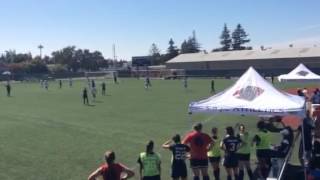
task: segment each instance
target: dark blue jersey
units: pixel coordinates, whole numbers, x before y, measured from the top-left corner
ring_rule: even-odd
[[[229,136],[223,139],[223,144],[225,148],[225,153],[228,154],[235,154],[239,147],[241,143],[241,140],[238,138],[233,136]]]
[[[183,162],[186,158],[186,153],[190,151],[190,150],[189,146],[188,146],[184,144],[174,144],[172,145],[171,145],[169,149],[172,151],[172,163]]]

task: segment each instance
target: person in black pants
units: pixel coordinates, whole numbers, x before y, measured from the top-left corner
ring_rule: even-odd
[[[83,104],[85,104],[89,105],[88,94],[87,88],[84,88],[83,91],[82,95],[83,99]]]
[[[104,81],[101,86],[102,86],[102,95],[105,96],[106,94],[106,83]]]
[[[6,87],[7,92],[7,96],[10,97],[11,95],[11,86],[9,82],[7,82]]]
[[[223,140],[220,146],[225,152],[224,158],[224,162],[223,164],[226,170],[227,174],[227,180],[232,180],[232,174],[235,178],[233,179],[238,180],[239,176],[238,159],[238,157],[236,153],[242,143],[240,139],[235,136],[234,131],[232,127],[227,127],[226,130],[226,136]]]
[[[303,130],[302,132],[302,127],[300,124],[299,130],[301,134],[304,133],[304,145],[302,135],[301,138],[299,149],[299,159],[302,166],[307,165],[311,158],[312,148],[312,133],[314,128],[314,124],[313,121],[310,116],[310,111],[307,110],[306,112],[306,116],[303,120]],[[303,145],[305,149],[305,157],[303,157]]]
[[[171,176],[173,180],[186,180],[187,178],[187,167],[185,161],[187,157],[187,154],[190,150],[189,146],[186,145],[181,143],[181,140],[180,135],[176,134],[172,139],[165,142],[162,146],[165,149],[169,149],[172,153]]]

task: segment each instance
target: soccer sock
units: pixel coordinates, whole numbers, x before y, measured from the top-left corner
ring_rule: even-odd
[[[235,180],[239,180],[239,175],[235,175],[237,174],[233,175],[235,176]]]
[[[214,169],[214,174],[215,180],[220,180],[220,169],[219,168],[215,170]]]
[[[243,180],[244,176],[244,170],[239,170],[239,180]]]
[[[203,176],[203,180],[210,180],[209,176]]]
[[[253,173],[251,169],[247,169],[247,172],[250,180],[254,179],[253,178]]]
[[[193,180],[200,180],[199,176],[193,176]]]
[[[229,174],[227,177],[227,180],[232,180],[232,178]]]

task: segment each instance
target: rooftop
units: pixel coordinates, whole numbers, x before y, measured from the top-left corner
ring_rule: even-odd
[[[309,47],[307,48],[289,48],[283,49],[251,50],[229,51],[224,51],[207,53],[201,52],[199,53],[181,54],[174,58],[168,61],[167,63],[192,62],[213,61],[227,61],[242,60],[265,59],[276,59],[287,58],[310,57],[320,57],[320,47]]]

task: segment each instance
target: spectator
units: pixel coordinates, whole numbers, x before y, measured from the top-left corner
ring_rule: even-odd
[[[261,178],[266,178],[268,175],[271,163],[270,160],[269,152],[270,142],[270,138],[264,122],[265,121],[259,121],[257,124],[258,132],[254,137],[252,143],[256,145],[256,154],[258,161],[257,170],[258,168],[258,174],[260,177]]]
[[[105,154],[105,159],[106,163],[100,166],[99,168],[89,175],[88,180],[95,180],[98,176],[102,176],[103,178],[103,180],[123,180],[128,179],[134,176],[134,172],[128,168],[124,165],[120,163],[115,163],[115,153],[112,151],[107,151]]]
[[[312,131],[314,128],[313,120],[311,119],[310,115],[310,111],[308,111],[306,112],[306,116],[303,120],[303,129],[302,128],[300,125],[299,130],[301,134],[302,132],[304,135],[305,136],[301,136],[301,138],[299,150],[299,159],[302,166],[307,165],[311,157],[312,145]],[[306,148],[305,149],[305,154],[304,154],[303,153],[303,148]],[[303,145],[303,141],[304,139],[304,143]],[[305,158],[304,156],[302,155],[305,155]],[[303,130],[303,132],[301,131]],[[302,138],[303,137],[305,138]],[[303,146],[304,144],[304,147]]]
[[[313,96],[312,95],[311,100],[312,104],[320,104],[320,95],[318,91],[316,90],[315,89]]]
[[[173,180],[179,180],[181,177],[181,180],[186,180],[187,178],[187,169],[185,161],[187,152],[191,151],[190,150],[190,149],[187,145],[181,144],[181,140],[180,135],[176,134],[172,139],[165,142],[162,146],[163,148],[168,149],[171,151],[172,151],[172,157],[171,172],[171,176]]]
[[[160,177],[161,171],[161,163],[160,156],[159,154],[154,152],[153,150],[154,146],[154,142],[153,141],[149,141],[146,147],[146,152],[144,152],[140,153],[137,163],[138,162],[140,166],[139,175],[140,173],[140,179],[143,180],[159,180],[162,178]]]
[[[246,168],[248,175],[249,179],[252,180],[253,178],[253,174],[250,165],[250,148],[249,135],[248,131],[245,130],[245,126],[242,124],[240,124],[239,128],[239,132],[238,137],[241,141],[242,145],[241,146],[237,152],[237,154],[239,161],[239,180],[243,180],[244,176],[244,168]]]
[[[304,97],[304,94],[300,88],[297,90],[297,95],[300,96]]]
[[[239,148],[241,141],[239,138],[235,137],[234,131],[232,127],[227,127],[226,130],[226,136],[223,140],[221,144],[221,148],[225,151],[224,159],[224,163],[223,164],[225,167],[227,174],[227,180],[232,180],[232,174],[235,178],[235,180],[238,180],[239,177],[237,176],[239,175],[238,168],[238,157],[236,153]]]
[[[200,180],[200,175],[204,176],[203,177],[203,180],[208,180],[210,179],[208,173],[208,159],[207,152],[209,144],[213,142],[209,135],[206,134],[202,132],[202,125],[203,124],[199,123],[193,127],[193,131],[187,134],[183,141],[183,144],[189,145],[190,149],[190,162],[193,173],[193,179],[196,180]]]
[[[213,170],[213,174],[215,178],[215,180],[220,180],[220,170],[219,166],[221,159],[221,155],[220,146],[221,140],[218,135],[218,129],[215,127],[213,127],[211,131],[212,135],[213,142],[211,144],[209,150],[207,154],[208,154],[209,161],[212,166]]]
[[[305,86],[302,91],[302,92],[306,98],[308,95],[308,90]]]
[[[320,171],[320,141],[319,139],[315,139],[312,150],[312,158],[310,164],[310,168],[312,169],[316,169]]]
[[[280,131],[283,137],[281,141],[280,145],[273,147],[272,151],[271,149],[270,152],[270,157],[272,157],[272,163],[273,177],[278,177],[279,169],[288,153],[293,143],[293,132],[290,127],[287,127]]]

